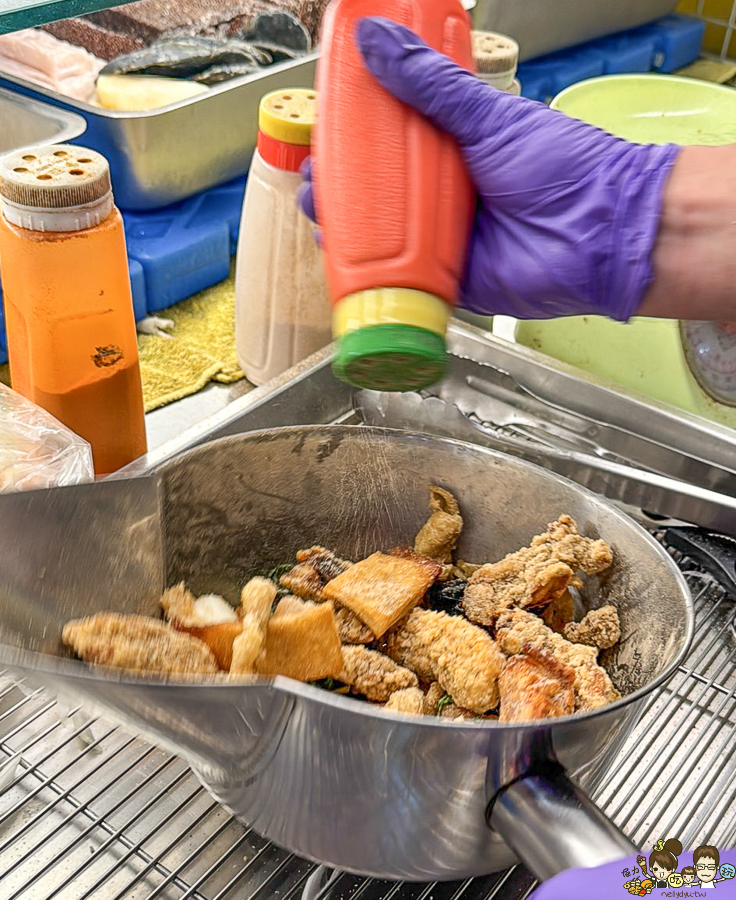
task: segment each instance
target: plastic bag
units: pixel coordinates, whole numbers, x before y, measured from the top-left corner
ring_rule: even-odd
[[[43,409],[4,385],[0,383],[0,492],[46,488],[92,481],[94,474],[91,448],[89,443],[70,430]]]

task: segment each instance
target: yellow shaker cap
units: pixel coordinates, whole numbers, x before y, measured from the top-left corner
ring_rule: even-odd
[[[268,136],[282,142],[304,146],[310,146],[312,129],[315,121],[317,93],[313,89],[295,88],[275,91],[266,94],[261,100],[259,108],[259,129]]]

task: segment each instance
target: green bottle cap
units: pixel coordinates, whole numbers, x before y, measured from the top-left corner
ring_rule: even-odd
[[[333,370],[338,378],[357,388],[384,391],[409,391],[422,389],[439,381],[445,373],[447,358],[444,336],[417,326],[395,324],[387,324],[362,327],[344,334],[336,339]]]

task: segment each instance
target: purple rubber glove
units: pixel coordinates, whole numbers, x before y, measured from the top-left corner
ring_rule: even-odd
[[[669,876],[668,888],[657,888],[648,869],[643,872],[635,856],[629,857],[598,867],[566,870],[543,884],[531,894],[530,900],[569,900],[573,898],[595,898],[599,900],[626,900],[626,896],[668,896],[685,897],[706,896],[703,884],[707,883],[709,888],[720,887],[732,891],[736,885],[736,851],[704,847],[694,849],[699,854],[698,864],[705,866],[702,870],[696,868],[693,851],[685,851],[679,856],[677,867]],[[704,855],[713,849],[718,853],[718,859]],[[645,854],[645,859],[649,858],[651,847]]]
[[[653,254],[666,180],[680,147],[631,144],[540,104],[497,91],[431,48],[406,28],[384,18],[361,19],[356,36],[367,66],[384,87],[457,139],[479,198],[462,289],[461,306],[479,314],[509,314],[519,318],[543,318],[580,314],[602,314],[624,321],[636,312],[653,277]],[[303,209],[316,219],[309,184],[300,192]]]

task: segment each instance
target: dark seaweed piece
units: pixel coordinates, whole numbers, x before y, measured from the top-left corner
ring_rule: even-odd
[[[259,66],[249,63],[243,62],[212,66],[191,76],[191,80],[210,86],[224,82],[240,76],[247,75],[259,70]]]
[[[148,47],[114,58],[101,70],[101,74],[144,74],[183,78],[190,78],[214,66],[236,66],[249,65],[255,67],[272,63],[274,58],[265,51],[246,42],[237,40],[223,40],[198,36],[182,36],[155,42]]]
[[[449,615],[460,616],[465,615],[462,606],[462,600],[467,582],[462,579],[454,579],[446,582],[437,581],[432,585],[427,593],[426,605],[433,610],[448,613]]]
[[[311,38],[309,32],[298,18],[286,12],[263,12],[254,17],[241,35],[242,39],[251,43],[268,48],[280,48],[284,53],[291,52],[290,58],[307,53],[311,50]]]

